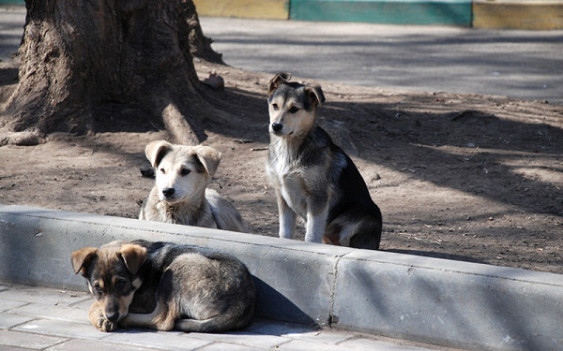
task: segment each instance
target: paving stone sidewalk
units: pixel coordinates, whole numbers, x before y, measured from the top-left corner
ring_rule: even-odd
[[[87,311],[92,302],[90,295],[83,292],[37,287],[22,286],[0,283],[0,350],[86,350],[90,349],[123,351],[130,350],[199,350],[204,351],[223,350],[236,351],[273,349],[278,350],[320,350],[324,351],[365,350],[397,351],[454,350],[450,348],[417,344],[366,334],[326,329],[319,330],[308,326],[292,325],[258,318],[247,330],[217,334],[170,332],[157,332],[141,330],[124,330],[112,333],[100,332],[90,325],[87,319]]]

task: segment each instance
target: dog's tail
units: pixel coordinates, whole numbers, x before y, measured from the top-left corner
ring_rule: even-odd
[[[176,320],[174,329],[186,332],[205,332],[209,333],[229,331],[245,328],[251,322],[254,306],[249,306],[252,310],[247,311],[239,316],[234,316],[228,313],[222,314],[215,317],[203,320],[189,319],[182,319]]]

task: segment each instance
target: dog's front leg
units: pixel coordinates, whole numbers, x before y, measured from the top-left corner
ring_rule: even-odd
[[[326,229],[326,223],[328,215],[328,205],[324,209],[316,213],[309,211],[307,213],[306,231],[305,238],[305,242],[310,242],[321,243]]]
[[[105,332],[109,332],[113,331],[117,329],[117,324],[110,321],[104,316],[102,309],[97,301],[94,301],[90,308],[89,313],[89,319],[92,325],[96,327],[99,330]]]
[[[330,198],[328,192],[322,191],[320,187],[315,190],[317,191],[312,191],[310,196],[307,200],[307,217],[306,228],[305,241],[310,242],[321,243],[326,230]]]
[[[279,214],[279,238],[292,239],[296,224],[296,214],[288,205],[281,195],[278,195],[277,198]]]

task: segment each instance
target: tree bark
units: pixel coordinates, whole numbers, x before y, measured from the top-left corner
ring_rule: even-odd
[[[18,56],[20,60],[19,84],[7,102],[0,118],[0,127],[5,133],[4,143],[24,138],[28,144],[33,142],[33,136],[39,139],[46,134],[55,131],[78,133],[119,130],[133,126],[136,131],[167,128],[176,143],[198,144],[205,136],[195,127],[205,118],[212,116],[213,107],[204,100],[199,92],[199,82],[193,63],[191,51],[215,62],[221,62],[221,56],[213,52],[210,46],[211,41],[203,36],[192,0],[92,0],[88,1],[66,0],[26,0],[27,14],[23,37]]]

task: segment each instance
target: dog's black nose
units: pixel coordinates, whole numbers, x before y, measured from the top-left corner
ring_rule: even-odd
[[[114,322],[118,320],[119,318],[119,312],[115,311],[117,312],[107,313],[106,312],[106,317],[110,322]]]
[[[277,123],[272,123],[272,127],[271,125],[273,131],[276,132],[280,132],[282,130],[283,126],[283,124]]]
[[[173,196],[175,192],[175,189],[173,188],[164,188],[162,191],[163,195],[168,198],[169,197]]]

